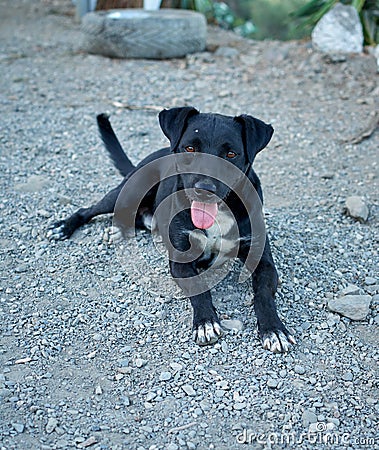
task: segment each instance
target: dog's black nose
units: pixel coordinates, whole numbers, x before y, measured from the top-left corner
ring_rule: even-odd
[[[209,198],[213,196],[216,192],[216,187],[213,183],[200,182],[202,181],[195,183],[194,188],[194,193],[200,197]]]

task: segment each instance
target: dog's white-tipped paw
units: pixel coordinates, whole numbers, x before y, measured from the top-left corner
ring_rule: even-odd
[[[274,353],[287,353],[292,345],[296,344],[295,338],[291,335],[286,336],[282,331],[277,331],[275,332],[269,332],[263,335],[262,340],[264,350],[265,349],[273,352]]]
[[[69,238],[66,227],[66,223],[63,221],[59,221],[52,225],[51,225],[46,234],[46,236],[49,240],[53,240],[57,241],[61,240],[65,240]]]
[[[200,346],[213,344],[218,341],[222,334],[221,326],[216,322],[207,322],[204,324],[196,327],[193,332],[193,337],[196,343]]]
[[[122,232],[120,228],[116,226],[113,226],[109,228],[109,243],[111,243],[115,244],[120,242],[123,240],[123,236]]]

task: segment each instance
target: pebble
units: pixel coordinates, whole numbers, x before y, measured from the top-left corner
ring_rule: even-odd
[[[348,286],[341,291],[341,293],[343,296],[350,295],[356,295],[360,294],[361,290],[359,287],[351,284],[348,285]]]
[[[204,399],[205,400],[201,400],[199,404],[202,410],[205,411],[209,411],[211,409],[211,405],[209,401]]]
[[[233,404],[233,409],[238,411],[243,409],[246,408],[247,404],[244,402],[241,403],[239,402]]]
[[[179,372],[183,367],[182,365],[178,363],[172,362],[171,364],[170,362],[170,367],[172,368],[174,372]]]
[[[234,319],[236,320],[227,319],[223,319],[225,320],[221,320],[221,325],[228,330],[242,331],[243,329],[243,324],[240,320]]]
[[[178,445],[174,443],[171,443],[167,445],[166,449],[169,450],[178,450],[179,448],[179,446]]]
[[[84,440],[78,444],[78,447],[81,448],[86,448],[91,446],[97,443],[98,442],[96,438],[94,436],[90,436],[90,437]]]
[[[141,368],[145,366],[148,362],[147,360],[139,358],[138,357],[135,361],[135,364],[137,368]]]
[[[215,56],[229,58],[233,58],[239,55],[239,51],[237,49],[230,47],[220,47],[216,50],[215,55]]]
[[[353,379],[353,374],[349,371],[350,372],[346,372],[342,375],[342,379],[345,381],[352,381]]]
[[[182,386],[183,391],[189,396],[196,396],[196,392],[192,386],[187,384]]]
[[[371,277],[366,277],[365,280],[365,285],[368,286],[374,285],[378,282],[377,281],[375,278]]]
[[[172,377],[172,376],[171,372],[165,371],[166,372],[161,372],[159,379],[161,381],[167,381],[171,379]]]
[[[227,343],[224,341],[222,341],[221,344],[221,349],[223,353],[227,354],[229,351]]]
[[[154,392],[149,392],[146,396],[146,400],[147,402],[151,402],[153,400],[157,397],[157,394]]]
[[[217,382],[216,381],[216,386],[221,389],[225,390],[229,390],[230,388],[228,381],[224,380],[222,380]]]
[[[300,365],[295,365],[294,368],[295,373],[300,374],[298,375],[303,375],[306,371],[304,367]]]
[[[13,428],[18,432],[16,433],[23,433],[25,428],[24,424],[20,423],[12,423]]]
[[[306,426],[307,426],[312,423],[316,423],[318,419],[317,420],[317,415],[313,412],[309,410],[304,410],[302,416],[303,425]]]
[[[351,196],[346,199],[345,207],[346,205],[346,211],[348,215],[357,220],[361,222],[366,222],[368,218],[369,212],[369,210],[367,206],[361,197],[357,196]]]
[[[58,425],[58,421],[56,418],[50,417],[48,420],[47,424],[45,430],[46,428],[46,433],[50,434],[55,430]]]
[[[268,378],[267,385],[268,387],[274,389],[278,387],[278,380],[271,378],[269,380]]]

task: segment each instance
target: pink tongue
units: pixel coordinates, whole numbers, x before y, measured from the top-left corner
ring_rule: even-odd
[[[191,205],[191,218],[193,223],[197,228],[202,229],[208,229],[214,224],[218,210],[218,206],[217,203],[206,203],[195,201],[193,201]]]

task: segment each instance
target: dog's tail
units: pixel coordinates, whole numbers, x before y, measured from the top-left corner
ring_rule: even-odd
[[[104,113],[97,115],[97,123],[101,138],[115,166],[121,174],[124,177],[132,171],[135,167],[129,159],[125,153],[118,139],[113,130],[109,120],[109,116]]]

